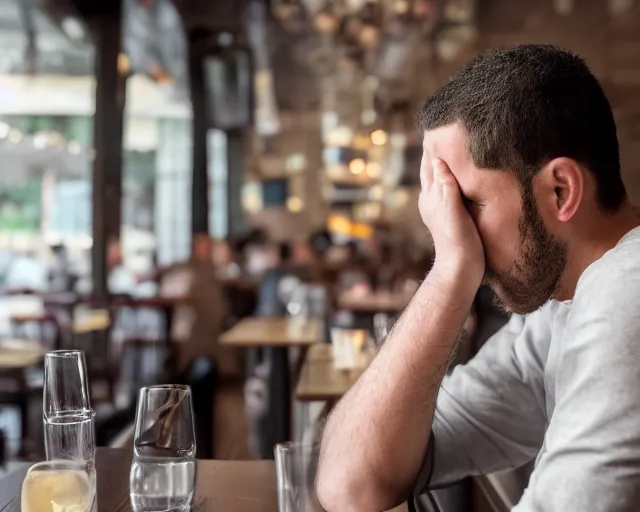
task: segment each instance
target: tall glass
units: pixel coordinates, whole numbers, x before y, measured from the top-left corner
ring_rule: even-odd
[[[43,416],[46,457],[48,461],[62,460],[82,462],[94,483],[95,481],[95,429],[94,420],[95,416],[90,403],[87,371],[84,352],[75,350],[49,352],[45,354],[44,362],[45,376],[43,394]]]
[[[317,497],[316,486],[316,479],[319,456],[319,449],[318,445],[289,442],[276,445],[274,450],[276,467],[279,512],[324,512]]]
[[[130,473],[130,496],[134,512],[186,512],[192,509],[194,495],[196,464],[196,443],[191,390],[188,386],[165,385],[142,388],[140,391],[136,416],[134,439],[133,461]]]
[[[29,468],[22,485],[21,504],[21,512],[54,512],[65,511],[90,512],[95,505],[95,487],[91,481],[91,477],[82,461],[51,461],[38,463]]]

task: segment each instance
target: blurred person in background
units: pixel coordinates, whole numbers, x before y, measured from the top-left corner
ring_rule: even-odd
[[[352,293],[358,295],[366,294],[372,292],[372,281],[367,271],[368,266],[366,260],[360,253],[359,247],[357,242],[352,240],[345,245],[343,258],[340,262],[340,269],[337,280],[337,286],[340,293]]]
[[[516,511],[636,511],[640,502],[640,331],[640,222],[629,202],[621,176],[618,142],[612,110],[600,84],[580,57],[547,45],[523,45],[481,54],[466,65],[425,103],[419,121],[424,134],[419,210],[435,244],[435,263],[406,310],[393,328],[377,358],[331,413],[324,432],[318,477],[318,493],[327,511],[387,510],[410,497],[468,476],[515,468],[535,459],[535,467]],[[480,283],[487,282],[506,311],[519,314],[486,343],[471,361],[444,377]]]
[[[57,292],[68,292],[73,291],[75,278],[70,269],[67,247],[63,244],[58,244],[51,247],[52,258],[48,274],[50,291]]]
[[[179,299],[175,311],[171,338],[178,342],[178,369],[183,370],[197,357],[213,357],[218,363],[222,373],[236,371],[236,362],[230,352],[222,349],[217,341],[222,328],[222,322],[227,309],[221,285],[213,259],[213,241],[207,234],[194,234],[191,255],[188,260],[167,266],[145,276],[149,279],[158,279],[160,286],[159,295]]]
[[[137,282],[135,275],[126,265],[121,243],[120,240],[114,237],[110,237],[107,243],[107,259],[108,281],[108,288],[111,294],[131,294]]]
[[[271,268],[277,266],[279,258],[278,254],[279,250],[278,246],[271,241],[265,231],[258,229],[254,229],[249,235],[244,248],[244,267],[247,274],[254,277],[261,277]]]
[[[233,247],[233,242],[228,240],[218,240],[213,243],[213,252],[212,257],[221,278],[233,278],[241,276],[241,269],[236,260]]]

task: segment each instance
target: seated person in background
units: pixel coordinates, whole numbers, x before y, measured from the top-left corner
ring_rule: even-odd
[[[49,290],[53,292],[72,292],[75,279],[72,273],[71,274],[67,247],[63,244],[58,244],[51,247],[51,253],[52,257],[48,272],[49,286]]]
[[[295,258],[296,254],[290,243],[284,242],[278,245],[278,256],[274,266],[265,273],[260,283],[256,316],[283,316],[287,315],[286,303],[294,288],[300,285],[309,278],[309,270],[304,261]],[[283,290],[283,285],[291,290]]]
[[[172,336],[178,343],[178,369],[183,370],[193,360],[198,357],[214,357],[219,365],[221,373],[232,373],[236,371],[236,360],[229,350],[220,346],[218,339],[222,329],[222,323],[226,310],[222,289],[213,260],[211,239],[208,235],[196,234],[193,239],[191,256],[187,261],[174,264],[162,270],[160,295],[184,297],[185,301],[176,307]]]
[[[339,293],[354,293],[360,295],[369,293],[372,288],[371,280],[366,270],[366,264],[359,252],[358,244],[354,241],[349,241],[344,248],[344,259],[341,264],[341,268],[338,274],[337,285]]]
[[[611,108],[598,81],[578,56],[551,46],[524,45],[482,54],[471,61],[425,103],[420,118],[424,135],[419,206],[423,221],[432,233],[436,254],[434,265],[369,369],[332,412],[325,427],[318,478],[318,494],[327,511],[384,511],[418,493],[471,475],[518,467],[535,458],[536,464],[525,493],[514,510],[521,512],[580,511],[635,512],[640,505],[640,278],[640,222],[629,202],[621,177],[616,128]],[[444,376],[477,289],[486,280],[508,311],[527,315],[523,323],[517,316],[484,345],[475,358]]]

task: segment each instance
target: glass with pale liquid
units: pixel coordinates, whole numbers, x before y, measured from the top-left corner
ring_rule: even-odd
[[[80,466],[88,476],[90,484],[95,493],[96,482],[95,463],[95,415],[90,405],[88,377],[84,353],[76,350],[51,351],[45,354],[45,377],[43,393],[43,417],[46,460],[62,462]],[[67,512],[67,509],[54,509],[55,512]],[[67,470],[65,479],[70,475]]]
[[[38,463],[29,469],[22,485],[21,506],[22,512],[89,512],[95,509],[95,486],[88,471],[81,461],[58,460]]]

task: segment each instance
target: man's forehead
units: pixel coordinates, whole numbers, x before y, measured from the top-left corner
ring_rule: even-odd
[[[511,173],[503,173],[484,171],[477,168],[470,156],[467,135],[463,128],[457,123],[424,132],[423,145],[424,157],[428,159],[439,158],[446,163],[456,178],[464,194],[473,194],[482,190],[486,192],[496,188],[503,189],[507,182],[511,183],[514,179]]]
[[[424,132],[423,145],[424,156],[428,159],[438,158],[445,162],[459,181],[471,178],[470,174],[474,174],[477,170],[470,157],[466,134],[462,128],[457,124],[453,124]]]
[[[466,134],[460,125],[456,123],[424,132],[423,143],[423,149],[432,158],[440,158],[446,161],[449,158],[457,158],[461,157],[465,160],[468,160],[468,147]]]

